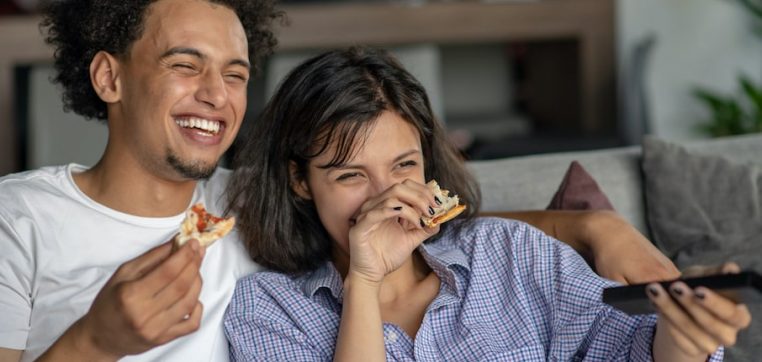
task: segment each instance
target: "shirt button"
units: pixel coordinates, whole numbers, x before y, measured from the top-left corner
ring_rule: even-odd
[[[390,331],[392,332],[387,333],[386,338],[385,338],[387,342],[395,343],[397,340],[398,336],[396,332]]]

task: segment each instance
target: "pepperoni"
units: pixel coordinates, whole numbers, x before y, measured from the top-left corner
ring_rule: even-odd
[[[213,225],[218,223],[224,220],[224,218],[214,216],[208,213],[202,205],[198,204],[192,206],[192,211],[196,213],[199,217],[198,221],[196,226],[198,231],[201,232],[205,231],[210,224]]]

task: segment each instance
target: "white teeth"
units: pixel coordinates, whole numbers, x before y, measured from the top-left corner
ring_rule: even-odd
[[[221,127],[221,123],[217,121],[192,117],[188,118],[180,119],[176,119],[176,123],[180,126],[184,128],[194,128],[206,131],[214,134],[218,133]]]

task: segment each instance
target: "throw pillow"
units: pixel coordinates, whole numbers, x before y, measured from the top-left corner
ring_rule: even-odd
[[[734,260],[744,269],[754,269],[762,273],[762,171],[756,166],[736,163],[721,157],[692,153],[677,145],[653,138],[646,138],[643,145],[643,165],[647,215],[653,239],[657,246],[681,268],[696,264],[711,265]],[[749,307],[754,320],[750,328],[740,332],[737,345],[726,350],[727,361],[745,361],[756,360],[762,353],[762,347],[755,342],[762,339],[762,305],[752,303]]]
[[[648,137],[643,144],[643,165],[648,219],[654,241],[666,255],[674,259],[680,268],[694,264],[715,264],[730,260],[737,261],[743,268],[756,268],[762,272],[762,198],[762,174],[758,166],[735,163],[722,157],[691,153],[679,145]]]
[[[579,162],[573,161],[570,165],[559,187],[547,208],[549,210],[614,210],[612,205],[595,180],[582,166]]]

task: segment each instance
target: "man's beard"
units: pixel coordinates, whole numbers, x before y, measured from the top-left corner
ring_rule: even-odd
[[[217,163],[211,164],[205,164],[199,161],[184,162],[172,152],[168,152],[166,160],[169,165],[178,173],[185,178],[197,180],[209,178],[213,174],[217,167]]]

